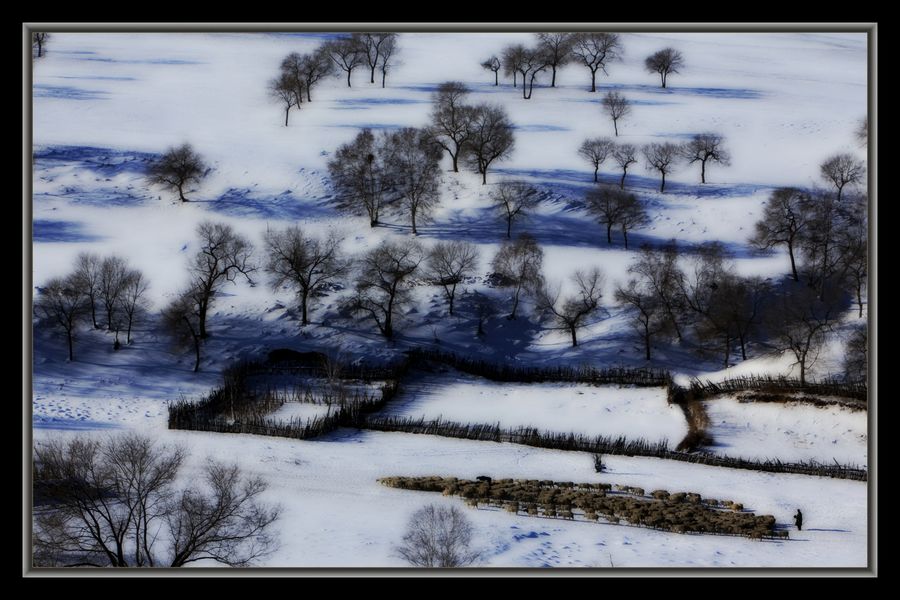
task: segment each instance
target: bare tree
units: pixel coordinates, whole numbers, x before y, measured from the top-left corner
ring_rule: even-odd
[[[485,69],[493,72],[495,76],[495,81],[494,85],[497,86],[499,85],[498,73],[502,66],[499,58],[498,58],[494,54],[490,58],[482,62],[480,66]]]
[[[293,94],[293,98],[295,105],[299,108],[303,101],[305,84],[304,69],[304,56],[296,52],[292,52],[283,59],[280,67],[281,75],[277,80],[280,86],[288,88]]]
[[[651,221],[646,211],[645,202],[638,196],[634,194],[629,194],[624,198],[619,217],[619,222],[623,236],[625,249],[628,250],[628,231],[641,228],[651,223]]]
[[[628,167],[637,162],[637,150],[635,146],[631,144],[622,144],[616,146],[613,151],[612,156],[614,160],[622,170],[623,172],[620,182],[620,189],[624,190]]]
[[[180,567],[202,560],[210,560],[234,567],[248,566],[258,559],[270,554],[275,547],[275,540],[268,529],[279,518],[279,509],[259,502],[259,497],[269,486],[261,477],[244,475],[237,465],[229,465],[210,460],[206,467],[204,487],[184,489],[175,499],[174,508],[167,515],[167,523],[172,536],[171,567]]]
[[[660,193],[664,192],[666,175],[672,172],[678,161],[679,156],[682,154],[680,146],[672,143],[667,142],[665,143],[651,143],[643,147],[643,152],[647,165],[648,170],[655,170],[660,172],[661,176],[661,180]]]
[[[424,567],[461,567],[469,565],[477,561],[481,554],[471,548],[474,529],[472,525],[462,512],[455,506],[448,507],[433,505],[428,505],[416,511],[411,517],[401,545],[396,548],[397,553],[413,566]]]
[[[537,302],[538,308],[550,314],[559,327],[566,330],[570,333],[573,347],[578,346],[577,335],[577,330],[583,326],[586,320],[600,308],[601,289],[603,285],[604,278],[600,270],[595,267],[587,271],[576,270],[572,278],[577,290],[572,295],[560,298],[560,289],[552,290],[546,285],[542,285],[537,295]]]
[[[618,136],[618,131],[617,124],[619,120],[630,114],[631,110],[629,101],[623,96],[617,92],[611,91],[604,96],[602,103],[604,110],[610,117],[613,120],[615,135]]]
[[[655,317],[658,310],[661,310],[665,328],[659,331],[670,330],[676,334],[678,341],[682,339],[681,319],[685,309],[685,305],[682,292],[685,287],[684,274],[678,265],[678,247],[673,239],[660,250],[644,245],[637,259],[629,267],[628,272],[637,276],[634,288],[626,291],[631,295],[638,294],[640,298],[626,299],[632,304],[639,302],[645,306],[646,318]],[[647,328],[652,325],[648,321]],[[643,297],[648,295],[649,299]]]
[[[347,85],[351,88],[351,77],[353,69],[365,62],[365,54],[359,43],[357,38],[351,37],[343,37],[326,42],[323,46],[324,50],[338,68],[347,73]]]
[[[299,108],[299,104],[296,93],[297,87],[294,80],[290,74],[282,72],[279,76],[273,79],[269,83],[269,94],[274,98],[283,104],[285,113],[285,127],[288,127],[290,111],[295,105]]]
[[[513,289],[513,304],[509,319],[516,319],[520,299],[523,292],[534,292],[541,284],[541,275],[543,256],[543,252],[535,239],[524,233],[514,241],[505,242],[498,251],[492,262],[493,271],[501,277],[502,285]]]
[[[149,181],[153,184],[158,184],[177,191],[182,202],[188,201],[184,194],[184,187],[192,183],[198,183],[207,173],[208,167],[190,144],[186,143],[178,147],[169,148],[160,158],[152,163],[148,172]]]
[[[501,181],[492,191],[490,195],[494,207],[503,217],[507,224],[507,238],[511,240],[511,228],[514,219],[526,216],[539,202],[537,190],[525,182],[519,181]]]
[[[477,266],[480,258],[478,249],[475,245],[463,241],[456,240],[448,242],[437,242],[429,252],[427,258],[427,270],[429,278],[443,289],[448,302],[448,311],[451,317],[454,313],[454,301],[458,284],[473,273]]]
[[[50,34],[43,32],[32,32],[32,48],[37,50],[37,58],[41,58],[44,53],[44,47],[50,38]]]
[[[664,48],[645,58],[645,67],[648,72],[655,72],[659,74],[661,78],[661,87],[666,89],[667,80],[667,76],[672,73],[680,73],[679,69],[684,66],[684,60],[681,52],[672,48]]]
[[[615,151],[615,145],[613,141],[607,138],[598,137],[584,140],[578,151],[579,155],[589,161],[594,168],[594,182],[598,183],[598,175],[600,166]]]
[[[143,319],[148,310],[146,295],[150,283],[141,271],[133,269],[127,272],[121,293],[118,298],[120,309],[124,319],[126,328],[126,343],[131,344],[132,340],[131,335],[133,326]]]
[[[369,218],[371,227],[378,225],[386,194],[392,187],[389,170],[386,161],[388,154],[385,150],[385,135],[380,136],[378,140],[370,129],[363,129],[352,142],[342,145],[335,151],[333,159],[327,163],[332,183],[335,189],[339,207],[353,214],[359,214],[363,209]]]
[[[808,286],[794,283],[777,297],[774,308],[770,313],[769,329],[774,335],[774,343],[779,350],[790,352],[795,359],[794,365],[798,366],[801,384],[805,384],[807,370],[815,364],[830,329],[839,312],[838,294],[831,292],[820,298],[816,291]]]
[[[828,158],[820,167],[822,177],[833,184],[837,191],[837,201],[841,201],[844,187],[849,184],[854,184],[862,182],[866,171],[864,163],[850,154],[839,154]]]
[[[599,69],[606,73],[606,64],[621,57],[622,49],[619,35],[614,33],[580,33],[574,35],[572,42],[572,54],[585,66],[591,71],[591,92],[596,92],[596,74]]]
[[[683,146],[683,154],[690,165],[696,162],[700,162],[701,166],[701,183],[705,183],[705,172],[708,161],[716,162],[727,167],[730,163],[730,154],[723,148],[724,140],[721,135],[713,133],[701,133],[693,136],[692,139]]]
[[[298,226],[290,226],[283,230],[272,230],[267,232],[265,239],[267,254],[265,269],[270,276],[270,283],[274,291],[286,284],[295,290],[300,302],[301,316],[301,325],[309,325],[308,308],[310,297],[324,290],[328,284],[347,272],[349,265],[342,257],[340,251],[341,240],[333,233],[325,238],[311,236],[307,234]]]
[[[389,36],[383,42],[380,49],[381,57],[380,69],[382,77],[381,81],[383,89],[386,85],[386,78],[388,71],[398,64],[398,62],[395,56],[399,48],[398,38],[398,34],[386,34]]]
[[[390,134],[386,141],[389,152],[387,159],[387,165],[390,172],[390,179],[395,189],[400,195],[403,203],[410,216],[413,235],[417,234],[417,216],[427,217],[440,200],[440,192],[439,185],[441,176],[439,163],[442,153],[440,147],[433,143],[433,139],[427,131],[414,128],[404,128]]]
[[[74,276],[79,289],[85,296],[89,304],[92,324],[95,329],[99,328],[96,317],[96,308],[99,303],[100,285],[100,269],[101,259],[97,254],[89,253],[80,253],[77,258]]]
[[[868,352],[867,333],[867,329],[864,325],[853,329],[845,347],[844,360],[844,374],[846,381],[853,382],[866,383],[868,375],[868,363],[867,356]]]
[[[848,225],[846,207],[832,195],[823,193],[811,195],[811,200],[807,205],[807,219],[806,224],[799,238],[803,263],[800,270],[809,285],[817,289],[821,297],[829,285],[840,279],[841,255],[839,245],[839,231]]]
[[[417,270],[424,257],[424,253],[420,244],[412,239],[402,242],[385,241],[365,255],[360,262],[360,271],[357,278],[356,295],[351,301],[350,307],[354,312],[361,313],[373,319],[380,332],[388,339],[393,339],[395,315],[409,302],[410,277]]]
[[[64,278],[55,278],[50,280],[42,287],[38,288],[38,296],[35,300],[34,305],[35,314],[49,325],[63,331],[66,335],[68,347],[68,361],[74,361],[74,353],[73,348],[76,328],[81,319],[87,314],[88,303],[79,279],[74,275],[70,275]]]
[[[721,302],[726,313],[726,317],[737,336],[741,351],[742,360],[747,360],[747,344],[758,332],[764,318],[766,303],[771,299],[772,291],[770,283],[759,277],[750,277],[746,278],[736,277],[730,281],[731,284],[722,295]]]
[[[163,329],[172,337],[175,347],[179,349],[193,349],[195,357],[193,372],[198,372],[200,367],[202,339],[201,332],[201,324],[199,310],[201,298],[201,294],[198,289],[190,287],[178,294],[161,312]]]
[[[614,226],[621,222],[621,217],[632,194],[623,191],[610,186],[602,185],[589,190],[585,198],[586,209],[602,225],[606,227],[608,245],[612,243],[611,231]]]
[[[325,46],[321,46],[313,52],[309,54],[303,55],[298,66],[297,74],[302,82],[307,97],[307,101],[311,103],[311,89],[315,86],[323,79],[333,74],[335,65],[329,54],[328,50]]]
[[[795,252],[803,236],[807,223],[811,200],[808,194],[794,188],[779,188],[774,191],[767,202],[762,216],[755,226],[755,234],[750,240],[751,244],[757,248],[767,250],[782,244],[786,246],[790,257],[792,277],[796,281],[800,281],[796,263]]]
[[[471,123],[471,136],[467,145],[468,155],[471,164],[482,177],[482,185],[486,184],[486,176],[489,166],[499,160],[503,160],[511,154],[514,146],[513,128],[506,112],[500,105],[481,104],[475,107],[473,111]]]
[[[484,326],[488,320],[497,314],[497,309],[493,298],[486,294],[476,291],[471,294],[471,305],[477,319],[477,327],[476,334],[480,337],[485,335],[485,331]]]
[[[662,305],[651,289],[631,278],[627,285],[616,287],[615,298],[620,305],[634,309],[632,324],[639,335],[645,350],[645,357],[646,361],[651,361],[652,339],[659,333],[665,330],[666,323]]]
[[[522,75],[523,85],[523,99],[531,99],[533,88],[537,75],[547,67],[547,58],[541,48],[524,48],[516,51],[519,57],[517,64],[517,70]]]
[[[226,282],[234,283],[239,275],[244,277],[249,283],[253,284],[250,274],[257,269],[252,260],[253,246],[247,239],[236,233],[230,225],[205,221],[197,226],[196,231],[199,238],[200,248],[189,267],[198,296],[199,333],[201,338],[207,338],[206,320],[209,308],[216,294]]]
[[[517,87],[517,76],[519,71],[519,67],[523,59],[523,54],[525,51],[525,46],[521,44],[518,44],[505,47],[501,53],[501,59],[504,75],[508,76],[512,75],[514,87]]]
[[[843,226],[837,229],[837,235],[838,269],[843,272],[853,290],[858,307],[858,317],[863,318],[863,290],[867,285],[868,262],[868,223],[864,213],[860,215],[852,215],[845,219]]]
[[[555,87],[557,70],[572,61],[572,50],[574,34],[562,32],[552,32],[548,33],[538,33],[539,48],[544,54],[546,64],[551,67],[552,71],[551,87]]]
[[[360,34],[354,34],[362,54],[363,61],[370,67],[370,83],[375,84],[375,70],[381,65],[386,45],[391,47],[391,53],[396,46],[397,33],[362,33]],[[387,68],[383,72],[386,75]],[[381,86],[384,87],[384,79]]]
[[[99,296],[106,314],[106,326],[108,331],[118,330],[121,324],[118,312],[120,305],[120,297],[126,284],[129,271],[126,261],[120,257],[114,256],[104,257],[100,265]]]
[[[861,146],[866,146],[868,143],[868,120],[867,116],[861,119],[857,128],[855,132],[855,138],[859,141]]]
[[[464,101],[470,90],[463,83],[450,81],[440,84],[432,99],[433,106],[431,114],[431,124],[429,130],[436,143],[442,147],[451,157],[454,172],[458,172],[458,161],[472,134],[472,121],[474,114],[473,107],[466,105]]]
[[[210,560],[231,566],[245,566],[275,549],[269,529],[278,517],[278,509],[260,503],[258,497],[267,487],[260,478],[244,476],[238,467],[210,461],[205,470],[205,486],[177,490],[174,485],[186,455],[184,449],[160,447],[149,437],[131,433],[111,438],[105,441],[76,438],[67,443],[56,440],[34,446],[34,563],[39,566],[178,567],[201,560]]]

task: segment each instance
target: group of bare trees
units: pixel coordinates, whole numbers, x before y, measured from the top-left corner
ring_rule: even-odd
[[[536,40],[533,46],[518,44],[507,46],[497,55],[493,55],[480,64],[483,68],[494,73],[494,86],[499,84],[498,72],[502,69],[505,75],[512,78],[513,86],[518,88],[518,81],[521,74],[523,99],[530,99],[537,75],[548,70],[551,75],[550,87],[556,87],[557,70],[568,64],[575,63],[587,68],[591,76],[591,92],[597,92],[597,72],[608,74],[607,67],[610,63],[621,60],[624,52],[620,34],[599,32],[583,33],[549,32],[536,34]],[[671,73],[679,73],[684,66],[684,58],[681,52],[672,48],[664,48],[647,57],[644,62],[647,72],[660,74],[661,87],[666,88],[667,78]]]
[[[120,349],[119,332],[124,329],[126,336],[126,343],[131,345],[133,327],[143,320],[148,310],[146,295],[149,283],[141,271],[131,268],[125,260],[117,256],[102,257],[91,253],[82,253],[77,257],[74,270],[68,275],[51,279],[38,288],[38,294],[34,302],[34,309],[38,318],[47,325],[64,333],[66,337],[69,361],[74,361],[74,343],[79,326],[88,321],[96,330],[103,326],[107,331],[115,333],[114,349]]]
[[[802,190],[795,188],[781,188],[774,191],[765,205],[762,217],[757,222],[751,244],[762,251],[784,246],[790,260],[791,276],[796,283],[803,280],[823,298],[829,286],[837,285],[852,291],[858,304],[859,316],[863,315],[863,293],[867,277],[868,237],[867,196],[863,194],[846,194],[846,186],[861,183],[865,173],[865,165],[849,153],[831,157],[821,164],[822,177],[834,186],[835,192]]]
[[[439,163],[441,152],[428,131],[414,128],[405,128],[394,131],[387,131],[376,134],[368,129],[362,130],[353,141],[339,147],[327,165],[335,191],[338,207],[352,214],[367,214],[372,227],[379,225],[383,208],[398,206],[409,215],[412,231],[416,235],[418,219],[427,217],[440,200],[439,188],[440,176]]]
[[[279,518],[279,509],[259,500],[268,485],[260,478],[246,475],[235,465],[209,461],[200,476],[185,486],[179,480],[186,455],[184,448],[164,448],[145,435],[126,434],[104,440],[79,437],[67,442],[58,439],[34,445],[33,564],[39,567],[181,567],[206,560],[230,566],[246,566],[274,550],[276,543],[270,527]]]
[[[328,76],[346,74],[347,86],[351,86],[352,71],[358,67],[369,69],[370,83],[375,84],[376,70],[381,76],[381,86],[385,87],[387,74],[397,64],[398,34],[385,32],[367,32],[338,37],[322,44],[309,53],[303,54],[292,52],[282,60],[279,75],[269,82],[269,94],[283,104],[285,112],[285,126],[288,126],[290,110],[295,107],[299,110],[304,100],[312,102],[311,89]]]
[[[482,176],[482,183],[486,184],[487,171],[493,163],[508,158],[514,146],[513,126],[505,110],[498,105],[486,104],[470,105],[465,102],[470,90],[462,82],[443,82],[433,95],[431,118],[427,130],[433,141],[450,156],[454,173],[458,171],[461,158]]]
[[[647,144],[640,149],[644,159],[647,170],[658,172],[660,176],[660,193],[665,191],[666,178],[683,160],[689,164],[700,163],[701,173],[701,183],[706,183],[705,178],[708,163],[716,163],[726,166],[730,164],[730,155],[726,148],[723,136],[715,133],[702,133],[694,135],[686,144],[677,144],[669,142]],[[579,155],[589,162],[594,170],[594,182],[598,182],[601,165],[610,159],[621,169],[620,188],[624,189],[628,168],[637,162],[638,148],[631,144],[619,144],[608,138],[599,137],[586,139],[578,150]]]
[[[285,126],[288,126],[290,109],[295,107],[299,110],[304,100],[312,103],[312,90],[321,80],[335,72],[335,64],[326,44],[317,48],[312,52],[304,54],[293,52],[286,56],[282,61],[279,75],[269,82],[269,90],[271,95],[283,103],[285,110]]]
[[[625,248],[628,249],[628,231],[646,226],[650,221],[646,209],[644,200],[635,194],[607,185],[598,185],[586,194],[585,203],[588,211],[606,230],[607,243],[612,245],[612,231],[614,227],[618,226],[622,232]]]

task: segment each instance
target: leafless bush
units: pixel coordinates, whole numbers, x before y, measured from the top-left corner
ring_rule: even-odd
[[[395,549],[401,557],[414,566],[425,567],[460,567],[469,565],[478,560],[480,553],[472,549],[473,526],[461,511],[454,506],[448,507],[432,505],[427,505],[414,513],[410,520],[402,544]]]

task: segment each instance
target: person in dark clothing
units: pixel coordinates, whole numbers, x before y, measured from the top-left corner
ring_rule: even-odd
[[[802,513],[799,508],[794,516],[795,523],[797,527],[798,531],[802,531],[803,517]]]

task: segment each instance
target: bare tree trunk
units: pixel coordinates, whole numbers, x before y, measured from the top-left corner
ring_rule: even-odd
[[[411,213],[411,219],[412,231],[413,235],[417,235],[416,220],[416,210],[412,208]]]
[[[386,75],[386,71],[382,70],[382,88],[385,88]]]
[[[128,317],[127,327],[126,340],[126,344],[129,345],[131,344],[131,331],[132,329],[133,317],[131,316]]]
[[[371,68],[370,79],[370,83],[373,84],[375,83],[375,78],[374,80],[375,74],[375,66],[372,66]]]
[[[194,374],[199,371],[200,361],[200,341],[195,335],[194,339],[195,359],[195,364],[193,370]]]
[[[486,185],[486,168],[482,170],[483,179],[482,184],[485,185]]]
[[[598,179],[599,165],[597,165],[595,166],[594,175],[594,183],[598,183]]]
[[[857,282],[856,293],[859,310],[858,317],[861,318],[863,317],[863,306],[861,298],[861,282]]]
[[[608,222],[607,225],[607,238],[608,244],[612,244],[611,235],[612,222]]]
[[[596,92],[596,85],[595,81],[596,77],[596,70],[592,70],[591,73],[592,80],[591,85],[591,92]]]
[[[792,275],[795,282],[799,282],[799,278],[795,262],[795,259],[793,249],[793,244],[789,242],[788,247],[791,264],[792,271]]]
[[[613,119],[614,123],[614,128],[616,138],[618,136],[617,123],[617,119]]]
[[[347,81],[348,87],[352,87],[351,84],[351,77],[352,69],[348,69],[350,70],[347,70]]]
[[[499,71],[494,71],[495,75],[495,86],[497,86],[499,85],[498,72]]]
[[[288,106],[285,111],[285,127],[289,126],[288,125],[289,119],[289,112],[291,107],[289,106]]]
[[[307,82],[306,89],[306,94],[308,103],[309,102],[311,102],[310,88],[311,88],[310,82]]]
[[[507,238],[511,240],[511,228],[512,218],[508,216],[507,221]]]
[[[645,353],[645,357],[647,361],[651,361],[651,338],[649,326],[649,319],[644,324],[644,331]]]
[[[746,361],[747,359],[746,351],[745,346],[745,337],[744,333],[740,333],[739,336],[740,345],[741,349],[742,360]]]
[[[665,172],[661,172],[662,175],[661,180],[661,184],[660,191],[661,193],[664,192],[665,180]]]
[[[701,163],[701,183],[705,185],[705,166],[706,160],[702,160]]]
[[[623,226],[622,230],[624,241],[624,247],[627,251],[628,247],[628,242],[627,229]]]
[[[309,292],[307,288],[303,288],[301,295],[301,304],[302,320],[301,324],[304,326],[309,324],[308,315],[308,298]]]
[[[455,284],[451,291],[448,295],[449,313],[451,316],[454,314],[453,312],[455,296]]]
[[[552,74],[551,87],[555,87],[555,82],[557,69],[555,65],[551,65],[552,70]]]
[[[513,72],[514,80],[514,88],[517,87],[517,72],[515,71]],[[523,84],[524,86],[524,83]]]
[[[188,202],[188,199],[184,196],[183,189],[183,185],[180,184],[177,186],[178,190],[180,199],[183,202]]]
[[[512,312],[508,318],[512,320],[516,319],[517,308],[519,303],[519,299],[520,289],[517,288],[514,293],[514,301],[513,308]]]
[[[626,167],[624,168],[623,169],[623,174],[620,181],[620,189],[624,189],[624,185],[627,174],[627,167]]]
[[[800,366],[800,380],[801,386],[805,384],[805,370],[806,356],[807,355],[803,354],[799,362]]]
[[[73,342],[73,337],[71,328],[67,330],[68,354],[68,359],[70,362],[74,361]]]
[[[666,89],[666,73],[662,71],[661,76],[662,88]]]
[[[572,346],[575,347],[579,344],[577,342],[576,331],[576,327],[573,325],[574,326],[570,326],[570,330],[572,341]]]
[[[208,298],[202,300],[199,304],[199,337],[202,339],[206,339],[208,336],[206,329],[206,320],[208,305]]]

